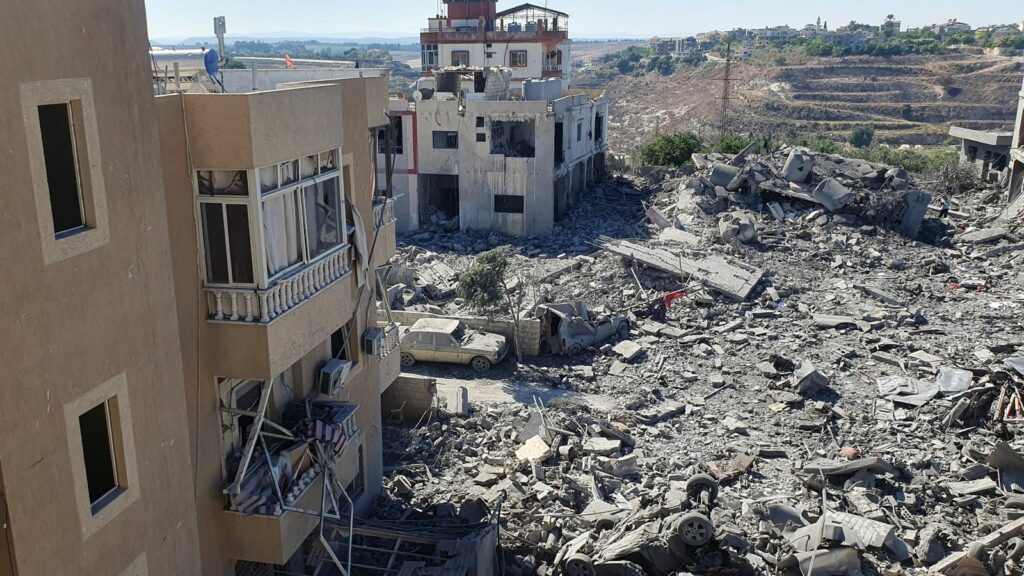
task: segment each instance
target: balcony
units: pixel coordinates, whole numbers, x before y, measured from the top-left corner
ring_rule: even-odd
[[[566,43],[570,42],[567,27],[562,26],[557,29],[505,30],[486,31],[481,29],[445,27],[421,30],[421,44],[427,44],[478,43],[476,42],[497,43],[521,42]]]
[[[394,212],[394,199],[377,199],[373,205],[373,218],[375,228],[379,229],[387,225],[395,223],[396,219]]]
[[[351,271],[351,245],[344,245],[334,252],[280,280],[267,289],[244,289],[221,287],[205,287],[209,319],[217,321],[267,324],[310,299],[336,282],[346,277]]]
[[[371,267],[375,269],[387,263],[396,254],[396,219],[394,211],[394,199],[379,199],[373,203],[373,226],[376,236],[373,246],[373,253],[370,259]]]
[[[227,546],[232,557],[240,560],[278,565],[286,563],[323,518],[344,521],[350,509],[347,498],[342,492],[343,478],[351,475],[340,469],[350,453],[349,447],[359,445],[360,439],[353,420],[357,407],[338,402],[314,402],[312,406],[313,420],[301,421],[289,427],[260,418],[256,419],[262,428],[253,438],[259,447],[249,450],[251,457],[239,463],[242,479],[237,481],[241,489],[235,490],[233,482],[226,490],[230,504],[224,512],[224,532]]]

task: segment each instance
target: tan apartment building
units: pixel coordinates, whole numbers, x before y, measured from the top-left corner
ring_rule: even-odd
[[[148,47],[143,1],[135,0],[72,1],[5,2],[0,27],[0,174],[4,175],[0,228],[0,369],[0,576],[51,575],[172,576],[200,573],[196,512],[170,245],[154,103],[146,55]]]
[[[333,528],[370,504],[381,483],[380,394],[399,374],[395,327],[376,326],[376,270],[396,250],[391,204],[376,193],[373,137],[386,120],[387,79],[382,75],[251,94],[153,96],[143,2],[135,0],[71,3],[42,0],[8,7],[0,31],[0,135],[0,171],[5,177],[5,208],[0,213],[0,261],[9,272],[0,281],[0,365],[6,372],[0,395],[0,575],[72,574],[126,576],[204,574],[265,574],[279,566],[300,574],[341,551],[343,540]]]
[[[382,475],[380,395],[400,374],[397,328],[376,326],[377,269],[395,253],[395,227],[389,200],[377,196],[374,138],[378,127],[386,124],[387,78],[381,74],[243,94],[176,94],[157,97],[168,214],[173,242],[174,276],[196,490],[200,548],[204,575],[267,574],[274,566],[292,573],[311,573],[319,562],[330,561],[318,534],[324,532],[335,556],[347,557],[343,539],[331,526],[347,525],[352,509],[364,510],[379,491]]]

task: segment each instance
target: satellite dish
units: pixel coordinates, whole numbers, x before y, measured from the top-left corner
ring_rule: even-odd
[[[219,72],[219,63],[218,65],[219,57],[217,51],[213,49],[210,49],[205,51],[203,58],[206,71],[209,75],[214,76]]]

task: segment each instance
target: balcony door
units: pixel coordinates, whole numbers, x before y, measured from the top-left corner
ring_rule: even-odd
[[[14,560],[10,521],[8,513],[6,498],[2,474],[2,469],[0,469],[0,576],[16,576],[16,570]]]

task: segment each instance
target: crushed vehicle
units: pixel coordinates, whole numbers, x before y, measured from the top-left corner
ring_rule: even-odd
[[[504,336],[470,329],[462,322],[456,319],[436,318],[425,318],[419,320],[410,327],[403,329],[400,346],[402,367],[410,367],[419,362],[434,362],[466,364],[481,372],[504,359],[508,352],[508,344]]]
[[[574,303],[564,303],[542,304],[537,307],[535,315],[542,321],[541,352],[547,354],[577,355],[587,348],[596,346],[616,336],[623,338],[628,337],[629,325],[625,317],[606,314],[593,314],[582,301]]]
[[[666,576],[676,573],[691,560],[700,549],[712,543],[715,533],[710,514],[718,495],[719,483],[711,476],[703,473],[694,475],[686,481],[685,491],[668,492],[662,505],[639,508],[618,520],[599,521],[593,530],[582,533],[559,550],[555,562],[564,576],[638,576],[644,574],[655,576]]]

